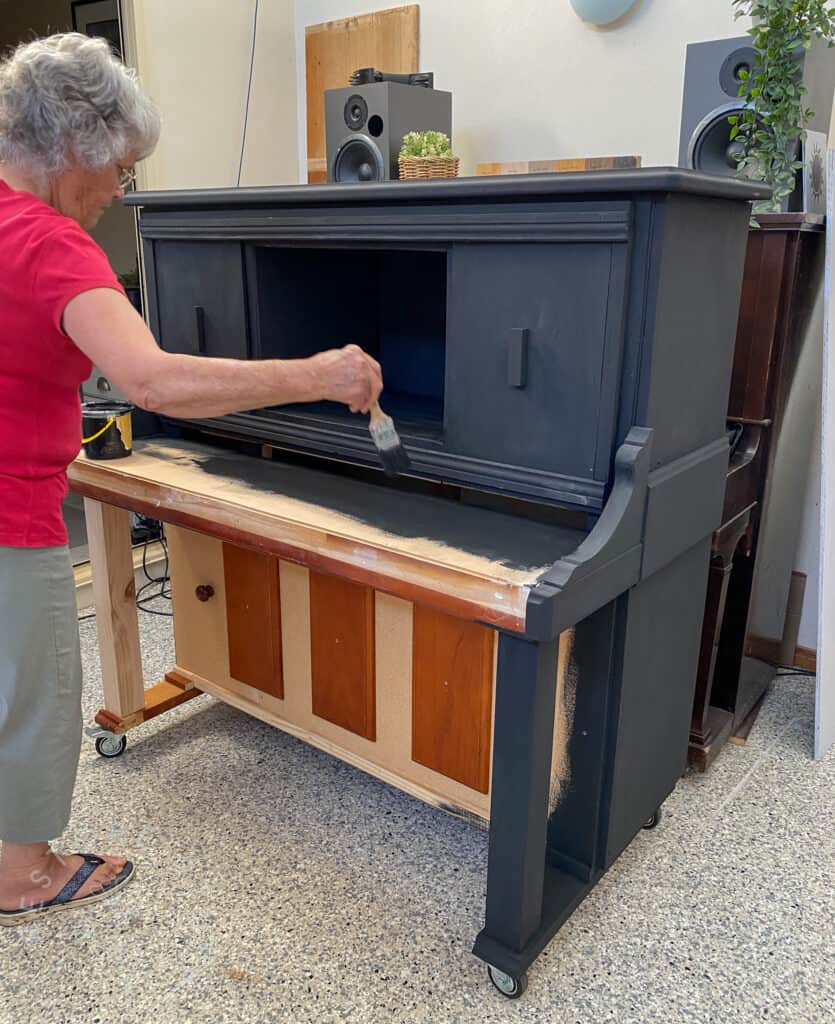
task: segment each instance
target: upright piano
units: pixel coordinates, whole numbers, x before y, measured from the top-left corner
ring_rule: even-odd
[[[439,807],[490,826],[485,923],[473,946],[506,996],[522,994],[530,964],[640,829],[657,822],[659,808],[685,770],[712,533],[720,520],[729,452],[726,412],[751,201],[767,194],[759,185],[679,170],[653,169],[376,184],[136,193],[125,200],[140,209],[150,328],[166,351],[243,359],[296,358],[352,342],[364,346],[384,367],[383,407],[394,418],[413,465],[408,476],[389,481],[381,472],[365,419],[329,403],[267,408],[210,419],[172,421],[122,461],[95,462],[81,455],[71,469],[71,487],[85,496],[102,648],[105,706],[98,715],[103,753],[124,750],[126,731],[198,692],[209,692]],[[141,675],[127,509],[165,521],[171,554],[176,664],[165,680],[147,689]]]

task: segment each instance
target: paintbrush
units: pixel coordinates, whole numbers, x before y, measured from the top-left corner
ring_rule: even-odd
[[[408,471],[411,465],[408,455],[403,446],[392,419],[381,410],[379,403],[375,401],[370,410],[370,419],[369,428],[372,439],[378,451],[380,459],[386,475],[391,476]]]

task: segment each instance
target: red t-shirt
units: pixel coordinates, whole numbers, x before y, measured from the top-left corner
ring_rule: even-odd
[[[91,374],[92,364],[60,327],[64,308],[73,297],[91,288],[108,287],[124,292],[100,247],[80,226],[28,192],[14,190],[0,180],[0,547],[46,547],[67,544],[67,534],[62,515],[62,502],[67,490],[66,469],[81,447],[81,419],[79,385]]]

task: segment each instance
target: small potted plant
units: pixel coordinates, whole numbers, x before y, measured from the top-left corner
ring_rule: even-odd
[[[740,114],[727,118],[732,125],[731,140],[739,143],[739,171],[744,176],[763,181],[773,188],[772,199],[755,205],[756,212],[780,211],[795,187],[797,171],[804,166],[798,159],[798,143],[805,138],[805,127],[813,113],[804,106],[805,91],[801,65],[795,57],[799,48],[808,49],[816,36],[831,42],[835,31],[835,14],[824,0],[732,0],[737,17],[751,16],[753,24],[749,31],[757,58],[756,66],[749,72],[741,71],[740,97],[746,102]]]
[[[445,133],[437,131],[415,131],[405,134],[399,156],[399,179],[446,178],[458,176],[459,158],[453,155],[449,138]]]

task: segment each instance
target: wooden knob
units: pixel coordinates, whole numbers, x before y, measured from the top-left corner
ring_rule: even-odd
[[[215,592],[213,586],[206,584],[208,585],[198,585],[195,590],[195,595],[199,601],[206,602],[213,597]]]

